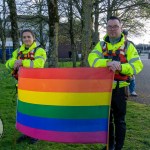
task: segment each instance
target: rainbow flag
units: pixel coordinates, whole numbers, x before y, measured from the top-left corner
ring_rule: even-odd
[[[100,143],[107,144],[109,116],[109,112],[111,100],[111,96],[113,79],[114,74],[106,68],[55,68],[35,69],[31,69],[21,68],[19,72],[18,93],[18,102],[17,109],[16,128],[22,133],[31,137],[39,139],[53,142],[74,143]]]

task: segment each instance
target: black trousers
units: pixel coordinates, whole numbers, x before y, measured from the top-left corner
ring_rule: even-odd
[[[126,130],[125,116],[126,114],[126,102],[127,98],[125,90],[125,87],[122,88],[114,89],[112,93],[111,109],[110,113],[110,117],[109,132],[109,147],[113,147],[111,146],[115,145],[115,150],[121,150],[123,146],[125,138]]]

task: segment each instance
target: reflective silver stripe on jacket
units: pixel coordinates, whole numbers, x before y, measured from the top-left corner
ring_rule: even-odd
[[[127,81],[125,81],[119,81],[119,83],[123,83]],[[114,80],[113,83],[117,83],[118,82]]]
[[[125,48],[125,55],[127,52],[128,48],[130,44],[130,43],[131,42],[127,41],[127,46]]]
[[[94,66],[98,60],[101,60],[98,58],[96,58],[93,63],[92,66],[93,68]]]
[[[31,52],[30,50],[30,53],[34,52],[35,49],[34,48]]]
[[[40,56],[37,56],[33,58],[35,59],[39,59],[40,58],[44,60],[45,61],[46,61],[44,57]]]
[[[31,59],[30,64],[30,68],[33,68],[34,63]]]
[[[125,44],[121,46],[120,49],[124,49],[125,48]]]
[[[140,58],[138,56],[137,58],[133,58],[127,62],[129,62],[129,64],[133,63],[138,60],[140,60]]]
[[[138,60],[140,60],[140,58],[138,57],[136,58],[131,58],[133,59],[129,60],[128,64],[129,63],[133,69],[134,74],[136,74],[136,70],[134,65],[131,63],[133,63]]]
[[[20,52],[20,48],[17,49],[18,53]]]
[[[100,41],[101,48],[105,48],[104,49],[106,48],[106,43],[104,41]]]
[[[134,65],[131,63],[129,63],[131,66],[133,70],[133,74],[136,74],[136,70]]]
[[[94,53],[97,54],[100,58],[104,58],[103,54],[97,50],[94,50],[90,53]]]

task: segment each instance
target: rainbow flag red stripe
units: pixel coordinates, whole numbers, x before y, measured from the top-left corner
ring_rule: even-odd
[[[106,68],[57,68],[35,69],[31,69],[21,68],[19,72],[18,93],[17,117],[16,122],[16,128],[22,133],[32,137],[53,142],[81,143],[102,143],[107,144],[109,115],[110,104],[113,79],[113,73]]]

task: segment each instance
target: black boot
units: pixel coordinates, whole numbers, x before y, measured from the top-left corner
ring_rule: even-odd
[[[37,140],[39,139],[31,138],[30,136],[29,143],[30,144],[34,144],[39,141]]]
[[[28,139],[28,136],[24,135],[21,135],[17,140],[16,142],[19,143]]]

